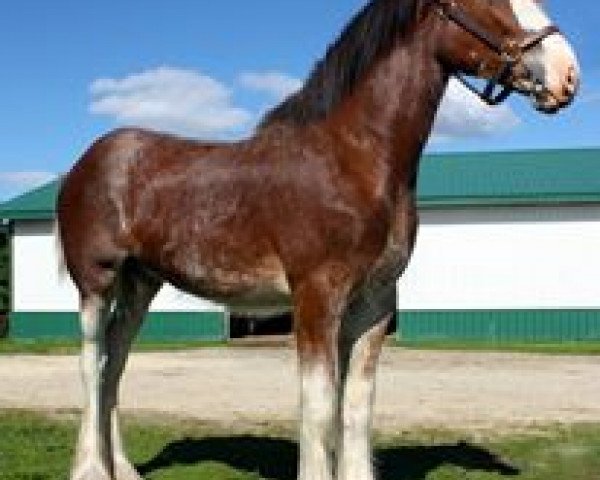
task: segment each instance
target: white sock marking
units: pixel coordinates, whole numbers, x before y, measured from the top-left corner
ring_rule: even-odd
[[[103,405],[102,391],[106,362],[104,326],[105,319],[101,318],[101,299],[90,299],[82,306],[81,317],[83,341],[81,359],[81,368],[86,397],[86,405],[82,419],[82,423],[74,467],[72,474],[73,479],[84,478],[95,475],[99,478],[109,478],[108,474],[111,457],[107,440],[109,434],[108,428],[108,411]]]
[[[382,336],[384,337],[387,321],[374,326],[360,337],[353,347],[345,382],[344,395],[342,402],[342,450],[340,454],[338,469],[338,480],[373,480],[374,476],[371,455],[371,437],[372,411],[374,398],[375,366],[370,364],[378,359]]]
[[[332,467],[331,456],[333,425],[335,414],[335,388],[331,379],[325,370],[324,366],[318,365],[305,368],[301,373],[301,408],[299,480],[332,480]]]

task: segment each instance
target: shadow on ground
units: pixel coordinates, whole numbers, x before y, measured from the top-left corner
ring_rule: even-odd
[[[249,436],[235,436],[233,437],[214,437],[199,439],[185,439],[174,442],[168,445],[152,459],[146,463],[138,466],[140,473],[145,475],[158,470],[180,465],[193,465],[208,461],[221,463],[241,471],[258,473],[264,478],[272,480],[296,480],[297,445],[289,440]],[[383,480],[424,480],[429,473],[444,465],[453,465],[469,470],[492,472],[507,476],[519,475],[519,470],[509,464],[487,449],[463,442],[454,445],[419,446],[406,446],[381,448],[376,451],[376,461],[379,478]]]

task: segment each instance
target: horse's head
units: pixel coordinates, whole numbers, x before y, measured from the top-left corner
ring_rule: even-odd
[[[554,113],[571,103],[579,89],[580,71],[576,56],[572,48],[558,28],[554,26],[544,11],[539,0],[424,0],[427,9],[432,16],[439,34],[438,54],[442,62],[456,75],[465,74],[488,80],[488,85],[483,92],[476,92],[486,102],[492,104],[500,103],[514,90],[532,98],[535,108],[545,113]],[[496,85],[504,89],[498,94],[494,93]]]

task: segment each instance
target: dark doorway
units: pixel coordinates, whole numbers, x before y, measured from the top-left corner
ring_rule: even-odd
[[[268,336],[278,337],[291,335],[292,331],[292,315],[288,314],[269,316],[256,316],[233,314],[230,317],[230,337],[233,339],[252,337],[270,337]]]
[[[293,330],[293,317],[291,313],[269,316],[256,316],[235,314],[231,314],[230,319],[230,338],[235,339],[254,337],[279,337],[291,335]],[[396,332],[397,324],[396,318],[389,324],[388,334],[392,335]]]

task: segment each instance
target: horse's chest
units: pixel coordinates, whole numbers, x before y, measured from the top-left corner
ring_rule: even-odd
[[[385,248],[371,272],[371,282],[377,285],[386,284],[397,281],[406,268],[409,262],[412,250],[412,246],[404,244],[391,244]]]
[[[412,241],[401,240],[397,237],[390,237],[386,246],[370,270],[365,280],[356,291],[350,306],[348,317],[354,321],[368,321],[378,319],[396,310],[396,282],[408,265],[413,245]]]
[[[398,211],[386,239],[385,245],[371,269],[368,278],[368,282],[373,289],[380,285],[385,285],[396,282],[408,265],[413,251],[416,236],[417,222],[416,212],[411,208],[403,208]]]

